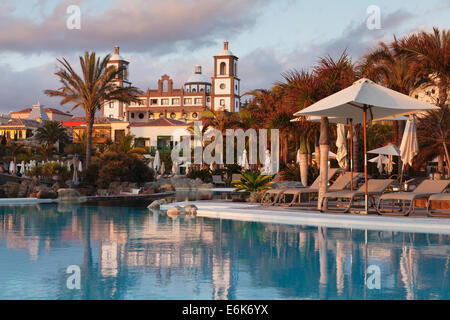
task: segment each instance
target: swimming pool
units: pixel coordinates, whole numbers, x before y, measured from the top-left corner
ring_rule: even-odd
[[[0,299],[450,299],[450,293],[450,239],[449,235],[372,231],[286,225],[202,218],[169,218],[162,212],[152,212],[141,206],[118,206],[41,204],[20,206],[0,207]],[[72,286],[77,280],[80,287]]]

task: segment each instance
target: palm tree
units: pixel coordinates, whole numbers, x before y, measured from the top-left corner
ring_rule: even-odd
[[[409,95],[417,85],[416,66],[414,59],[402,50],[398,40],[395,37],[393,43],[387,44],[384,42],[380,42],[378,47],[364,56],[362,61],[357,67],[358,72],[362,77],[366,77],[376,82],[380,83],[384,86],[407,95]],[[405,123],[402,121],[399,127],[399,121],[393,121],[395,137],[395,144],[400,145],[402,135]],[[400,159],[398,165],[399,171],[402,166]]]
[[[128,155],[132,155],[139,158],[142,154],[144,154],[148,153],[148,152],[147,148],[137,146],[133,135],[127,134],[128,135],[124,136],[120,139],[114,143],[108,146],[107,149],[109,151],[113,151],[126,154]]]
[[[13,142],[11,142],[7,147],[8,150],[12,157],[14,162],[14,166],[16,167],[17,162],[17,158],[18,156],[23,154],[27,154],[27,150],[25,145],[21,143]]]
[[[439,30],[439,28],[434,27],[432,32],[429,33],[424,31],[405,38],[398,42],[398,47],[409,53],[417,62],[418,72],[416,76],[430,86],[436,86],[439,90],[439,100],[438,105],[441,107],[448,107],[448,88],[450,84],[450,30]]]
[[[46,121],[43,126],[38,128],[35,136],[37,140],[41,143],[45,143],[49,147],[55,145],[57,142],[64,143],[68,141],[68,136],[66,130],[63,125],[59,122],[53,121]]]
[[[330,56],[320,59],[318,63],[314,68],[314,72],[317,76],[322,84],[322,90],[323,98],[341,90],[351,85],[356,80],[356,74],[353,65],[345,50],[337,61],[333,60]],[[320,175],[319,194],[318,209],[321,209],[320,206],[322,202],[321,200],[327,189],[328,173],[327,169],[328,165],[329,139],[329,125],[327,117],[322,117],[320,127],[320,138],[319,142],[320,146]],[[359,149],[355,155],[357,160],[359,156]]]
[[[51,97],[61,97],[60,106],[69,103],[75,104],[73,109],[80,107],[84,109],[86,118],[87,127],[86,159],[85,164],[86,168],[90,165],[92,150],[92,130],[96,111],[101,109],[102,105],[109,101],[116,100],[123,103],[140,102],[136,96],[139,92],[137,88],[132,86],[126,87],[120,87],[116,85],[116,81],[122,74],[124,68],[117,68],[113,66],[107,66],[111,55],[108,55],[102,59],[96,57],[95,52],[90,53],[86,51],[83,57],[79,57],[82,74],[81,76],[77,74],[68,61],[64,58],[56,60],[63,66],[55,74],[59,79],[62,87],[57,90],[45,90],[44,92]]]
[[[442,148],[446,157],[448,169],[450,173],[450,161],[448,149],[448,140],[446,124],[443,120],[447,119],[448,105],[448,88],[450,84],[450,30],[440,30],[435,27],[431,33],[423,31],[417,34],[403,38],[399,43],[399,48],[403,50],[416,61],[416,76],[425,87],[433,86],[437,87],[439,92],[437,103],[441,110],[434,112],[428,113],[429,121],[426,121],[426,127],[434,133],[438,133]],[[425,124],[422,120],[419,124]],[[442,152],[438,157],[442,158]]]

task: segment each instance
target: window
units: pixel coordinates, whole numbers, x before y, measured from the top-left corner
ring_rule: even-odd
[[[109,108],[114,108],[114,103],[113,102],[109,102]]]
[[[225,100],[224,99],[220,99],[220,106],[225,106]]]
[[[226,69],[225,71],[226,67],[226,63],[224,62],[223,61],[220,65],[220,75],[226,75]]]
[[[164,118],[165,116],[165,114],[164,113],[160,113],[159,118]]]
[[[192,103],[192,98],[185,98],[184,100],[184,104],[187,105],[193,104]]]
[[[168,80],[164,80],[162,84],[162,92],[168,92]]]
[[[176,115],[173,111],[170,115],[171,118],[174,119],[175,119]]]
[[[198,115],[195,111],[193,114],[192,112],[192,118],[196,119]]]
[[[134,113],[131,113],[131,117],[133,120],[135,116]]]
[[[110,113],[109,118],[113,118],[113,115],[111,114]]]
[[[178,98],[173,98],[172,101],[172,105],[179,105],[180,103],[180,99]]]
[[[417,100],[419,98],[418,94],[416,94],[415,97]]]
[[[210,97],[205,98],[207,99],[207,102],[210,102]]]
[[[195,98],[195,104],[202,104],[202,98]]]
[[[144,114],[143,113],[139,113],[138,117],[140,118],[138,119],[143,119],[144,118]]]
[[[236,83],[235,88],[236,92],[238,89],[238,85]]]
[[[193,87],[192,92],[196,92],[196,88],[194,88]]]
[[[154,117],[154,115],[151,111],[149,114],[149,119],[153,119]]]
[[[158,100],[156,99],[151,99],[150,101],[151,105],[157,105],[158,104]]]
[[[169,105],[169,99],[161,99],[161,105]]]
[[[221,85],[220,83],[220,89],[222,89],[222,90],[226,88],[226,86],[223,82]]]

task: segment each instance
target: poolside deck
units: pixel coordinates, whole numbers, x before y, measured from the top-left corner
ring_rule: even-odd
[[[198,208],[198,216],[201,217],[237,220],[298,225],[319,226],[342,228],[348,228],[389,231],[432,233],[443,234],[450,234],[450,219],[430,218],[419,214],[409,217],[396,217],[388,216],[349,214],[321,213],[312,209],[291,208],[279,207],[266,207],[258,204],[217,201],[202,201],[180,202],[163,205],[160,209],[165,210],[173,206],[178,205],[183,206],[187,204],[195,204]]]

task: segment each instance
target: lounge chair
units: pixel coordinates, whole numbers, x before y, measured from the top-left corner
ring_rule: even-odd
[[[432,202],[435,201],[450,202],[450,193],[443,193],[439,194],[434,194],[429,197],[427,205],[427,212],[428,216],[433,217],[450,217],[450,211],[443,209],[438,210],[434,209],[433,211],[432,206]]]
[[[439,194],[445,191],[450,183],[450,180],[425,180],[415,188],[413,192],[396,192],[383,194],[380,198],[378,204],[376,208],[379,214],[386,214],[402,215],[407,216],[415,211],[415,200],[420,199],[428,199],[431,195],[435,194]],[[384,209],[384,203],[387,199],[392,201],[392,209]],[[394,201],[397,201],[401,202],[401,209],[397,210],[394,209]],[[406,209],[405,202],[410,201],[409,205]]]
[[[315,179],[315,180],[309,188],[300,188],[284,187],[266,190],[263,195],[261,200],[261,204],[265,206],[271,206],[278,202],[280,197],[285,191],[289,190],[318,189],[320,180],[320,176]],[[331,179],[335,174],[338,170],[337,168],[329,168],[328,171],[328,178]]]
[[[365,182],[358,190],[354,191],[346,190],[331,192],[327,192],[322,199],[322,212],[342,212],[347,213],[352,207],[353,201],[357,199],[365,196]],[[391,179],[369,179],[368,182],[368,195],[371,202],[374,207],[375,205],[375,197],[380,197],[386,190],[395,180]],[[340,207],[334,207],[331,209],[329,209],[328,204],[328,199],[348,199],[348,205]]]
[[[219,175],[212,175],[212,179],[213,179],[212,183],[216,186],[224,186],[227,184],[221,179],[223,178]]]

